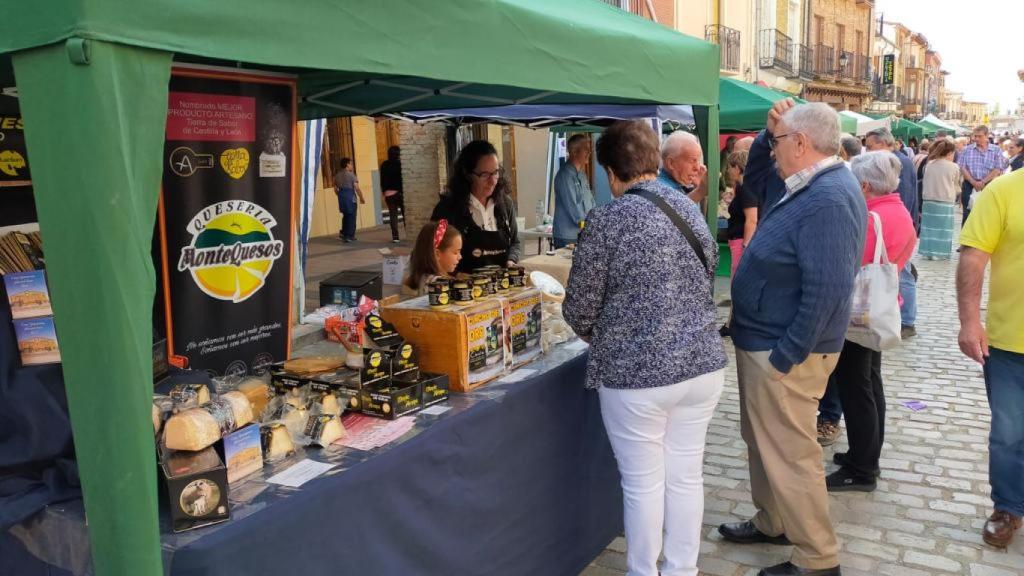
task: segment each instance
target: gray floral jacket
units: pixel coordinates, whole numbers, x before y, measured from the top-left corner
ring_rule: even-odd
[[[586,381],[588,388],[650,388],[674,384],[724,368],[727,358],[716,325],[716,313],[710,287],[718,260],[717,246],[697,205],[684,195],[656,181],[644,181],[633,188],[656,193],[667,201],[690,226],[703,247],[711,271],[706,270],[683,235],[658,207],[643,197],[628,193],[609,204],[595,208],[589,214],[575,252],[563,309],[565,319],[578,335],[591,339]]]

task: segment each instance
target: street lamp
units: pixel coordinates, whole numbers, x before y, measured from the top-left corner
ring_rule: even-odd
[[[841,68],[845,69],[847,66],[849,62],[849,58],[847,54],[848,53],[842,52],[840,55],[839,59],[839,63],[840,67]]]

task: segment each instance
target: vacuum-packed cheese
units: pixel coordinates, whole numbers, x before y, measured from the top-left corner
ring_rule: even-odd
[[[287,427],[281,424],[271,424],[261,428],[261,441],[264,454],[264,459],[268,461],[275,461],[290,455],[295,450],[291,435]]]
[[[211,445],[228,433],[251,422],[253,418],[251,406],[244,393],[233,391],[224,394],[207,404],[178,413],[171,417],[165,425],[164,442],[167,448],[174,450],[199,451]]]
[[[305,431],[305,435],[309,437],[313,443],[323,447],[326,447],[345,436],[345,430],[339,418],[328,414],[310,416]]]
[[[185,383],[183,384],[177,384],[172,387],[169,394],[174,403],[174,412],[182,411],[208,403],[211,399],[209,389],[206,384],[194,383]]]
[[[238,391],[243,393],[249,401],[252,407],[252,411],[255,416],[262,414],[272,396],[271,387],[265,382],[257,378],[250,378],[238,385]]]

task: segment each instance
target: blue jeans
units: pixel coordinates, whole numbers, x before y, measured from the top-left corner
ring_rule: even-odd
[[[554,249],[558,249],[562,248],[570,244],[576,244],[578,240],[576,239],[553,237],[552,240]]]
[[[341,215],[342,222],[341,227],[341,236],[346,239],[355,240],[356,224],[357,206],[354,189],[340,189],[338,193],[339,208]]]
[[[1024,476],[1024,354],[990,348],[990,354],[984,366],[985,380],[990,409],[992,413],[989,443],[989,475],[995,509],[1012,513],[1019,517],[1024,515],[1024,484],[1021,480]]]
[[[819,402],[819,409],[818,420],[838,423],[843,415],[843,408],[840,400],[838,383],[834,374],[829,377],[827,386],[825,392]]]
[[[909,261],[899,275],[899,294],[904,299],[900,309],[902,326],[915,326],[917,310],[916,297],[916,281],[911,272],[911,264]]]

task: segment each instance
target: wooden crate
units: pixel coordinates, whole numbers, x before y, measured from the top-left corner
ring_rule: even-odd
[[[426,372],[448,374],[450,381],[450,390],[458,392],[467,392],[503,374],[505,370],[506,354],[504,333],[506,329],[501,301],[494,298],[467,306],[453,305],[441,308],[430,308],[426,297],[424,296],[381,308],[382,318],[393,325],[401,336],[418,347],[420,367]],[[480,341],[480,329],[483,324],[498,327],[500,334],[484,336],[492,339],[497,337],[497,350],[490,350],[485,342],[484,367],[474,370],[470,370],[471,354],[475,347],[470,345]]]

